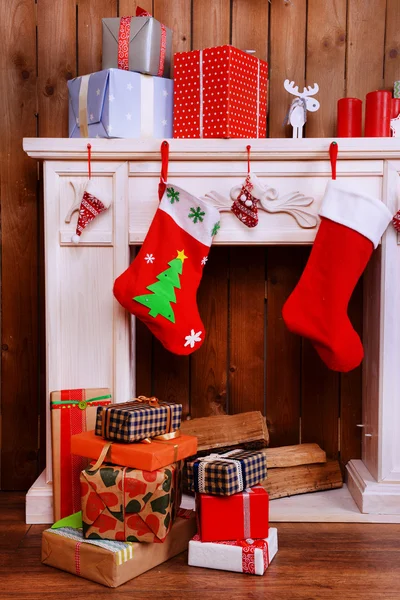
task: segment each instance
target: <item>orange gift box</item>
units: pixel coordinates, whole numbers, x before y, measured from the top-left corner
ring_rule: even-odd
[[[178,437],[168,440],[159,440],[153,439],[150,444],[142,443],[112,443],[106,457],[106,461],[117,465],[152,471],[165,467],[173,463],[197,454],[197,437],[182,434]],[[71,441],[71,453],[77,455],[96,460],[98,459],[105,445],[111,443],[96,435],[94,431],[80,433],[72,436]]]

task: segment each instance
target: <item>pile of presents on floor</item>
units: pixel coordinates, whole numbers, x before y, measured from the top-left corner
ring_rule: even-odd
[[[174,81],[171,77],[173,32],[142,9],[137,8],[136,17],[102,18],[103,34],[102,71],[80,76],[68,82],[69,94],[69,137],[98,138],[247,138],[266,138],[268,64],[247,52],[228,45],[178,53],[174,54]]]
[[[213,427],[213,416],[195,420],[210,432],[207,450],[198,451],[198,436],[185,434],[185,423],[193,431],[190,420],[181,423],[182,405],[141,396],[129,402],[113,404],[109,389],[79,389],[51,393],[54,507],[56,523],[42,534],[42,562],[110,587],[117,587],[189,548],[188,563],[193,566],[263,575],[277,551],[277,529],[269,527],[269,495],[260,484],[267,476],[267,458],[261,448],[267,445],[268,433],[261,413],[253,413],[249,441],[253,449],[221,447],[229,437],[232,442],[232,428]],[[195,497],[195,510],[181,508],[182,489]]]

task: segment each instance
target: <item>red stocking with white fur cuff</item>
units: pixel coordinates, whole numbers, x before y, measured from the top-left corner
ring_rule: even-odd
[[[197,291],[207,259],[212,240],[219,228],[219,213],[217,209],[175,185],[168,184],[157,210],[141,250],[128,269],[114,283],[114,295],[121,305],[145,323],[167,350],[179,355],[187,355],[198,349],[204,341],[205,333],[204,326],[199,315],[196,300]]]
[[[354,289],[380,239],[391,220],[392,216],[388,209],[380,200],[347,190],[335,180],[328,184],[320,212],[321,222],[308,262],[297,286],[283,307],[283,318],[289,330],[299,335],[309,338],[323,361],[332,370],[343,372],[350,371],[359,365],[363,358],[363,349],[361,341],[351,324],[347,314],[348,304]]]

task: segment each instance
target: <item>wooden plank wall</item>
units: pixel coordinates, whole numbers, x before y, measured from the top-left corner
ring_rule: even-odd
[[[0,112],[1,140],[1,353],[1,485],[3,489],[27,489],[43,465],[43,454],[40,450],[39,418],[47,399],[43,397],[43,252],[41,223],[40,168],[22,154],[22,136],[67,136],[67,79],[101,68],[101,17],[134,14],[137,3],[131,0],[4,0],[0,2],[1,53],[0,85],[3,92],[3,106]],[[201,350],[189,358],[181,359],[168,355],[139,324],[138,390],[184,401],[185,413],[193,416],[258,408],[267,415],[273,445],[317,440],[331,456],[340,456],[343,463],[360,454],[360,437],[356,425],[360,418],[360,369],[344,377],[330,373],[323,367],[308,344],[288,334],[280,316],[282,304],[294,286],[307,259],[308,249],[272,248],[214,248],[199,293],[199,305],[209,335]],[[307,136],[330,136],[335,134],[335,106],[338,98],[347,94],[363,98],[370,89],[392,86],[393,80],[400,79],[400,2],[393,0],[290,0],[187,0],[142,0],[138,2],[175,31],[174,50],[184,50],[231,42],[245,49],[255,49],[258,56],[270,62],[269,134],[272,138],[290,135],[282,125],[289,100],[281,85],[286,76],[299,84],[319,82],[321,109],[308,120]],[[360,285],[349,309],[357,329],[361,327],[362,294]]]

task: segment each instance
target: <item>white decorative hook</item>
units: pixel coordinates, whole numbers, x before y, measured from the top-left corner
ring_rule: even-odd
[[[70,184],[74,191],[74,201],[69,210],[65,218],[65,223],[70,223],[72,216],[74,212],[79,211],[82,197],[85,189],[85,183],[75,183],[70,180]]]

